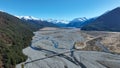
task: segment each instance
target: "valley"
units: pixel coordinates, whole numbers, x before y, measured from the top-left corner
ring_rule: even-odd
[[[38,31],[34,32],[34,36],[33,36],[31,45],[23,50],[23,53],[29,58],[24,62],[22,63],[17,65],[16,68],[21,68],[21,65],[24,64],[24,68],[61,68],[116,68],[120,67],[120,61],[119,48],[118,44],[120,44],[119,39],[120,41],[120,33],[118,32],[97,31],[83,31],[77,28],[61,28],[45,27],[47,28],[43,28]],[[108,39],[110,40],[114,39],[114,41],[108,41],[106,40]],[[106,43],[103,41],[107,41],[107,42]]]
[[[48,9],[47,11],[47,15],[45,12],[45,18],[44,20],[41,15],[44,15],[44,14],[31,11],[27,11],[24,15],[20,13],[16,14],[10,12],[10,14],[4,11],[0,11],[0,68],[29,68],[119,68],[120,66],[120,14],[120,7],[117,7],[113,9],[106,12],[101,15],[98,12],[98,16],[94,16],[94,12],[89,14],[93,14],[91,18],[87,18],[87,16],[83,17],[79,16],[79,13],[75,14],[78,16],[71,16],[72,14],[67,15],[61,14],[59,15],[65,15],[63,16],[55,15],[48,12]],[[29,12],[33,12],[32,13],[28,14],[25,14]],[[88,14],[85,12],[81,14]],[[33,15],[31,16],[25,16],[27,15]],[[51,14],[50,17],[49,18],[49,14]],[[52,18],[51,15],[52,15],[54,16]],[[46,6],[46,1],[45,4]],[[73,17],[78,17],[76,18]]]

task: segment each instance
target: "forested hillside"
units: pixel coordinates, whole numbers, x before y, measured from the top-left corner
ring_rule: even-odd
[[[37,27],[37,28],[32,26],[35,26],[31,24],[30,24],[19,19],[11,15],[4,12],[0,12],[0,68],[14,68],[16,64],[17,64],[21,62],[26,60],[24,59],[28,58],[22,54],[22,49],[28,46],[29,44],[30,46],[31,39],[33,35],[33,33],[31,33],[39,28],[42,28],[42,26]]]

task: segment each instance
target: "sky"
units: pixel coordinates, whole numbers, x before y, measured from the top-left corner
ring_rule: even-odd
[[[14,15],[23,16],[33,16],[39,18],[47,19],[51,19],[52,17],[52,19],[63,20],[71,20],[75,18],[83,17],[90,18],[98,16],[104,13],[117,7],[120,7],[120,0],[0,0],[0,10],[7,12]]]

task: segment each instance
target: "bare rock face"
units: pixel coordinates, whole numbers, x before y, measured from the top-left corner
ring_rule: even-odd
[[[21,68],[21,64],[23,64],[24,68],[119,68],[120,66],[120,55],[117,55],[109,53],[101,52],[97,52],[97,48],[95,51],[93,51],[90,49],[95,47],[94,46],[98,47],[102,50],[107,51],[104,47],[102,47],[101,43],[102,38],[100,36],[100,39],[96,38],[96,36],[90,34],[83,31],[81,31],[78,29],[73,29],[49,28],[45,28],[41,30],[33,33],[36,35],[33,38],[31,46],[24,49],[23,48],[23,53],[28,56],[28,59],[24,62],[20,64],[17,65],[16,68]],[[93,47],[90,48],[88,47],[92,45],[92,43],[94,43]],[[82,49],[88,51],[81,51]],[[75,49],[77,46],[78,50]],[[93,41],[90,43],[91,39]],[[88,48],[89,50],[89,51],[87,50]]]

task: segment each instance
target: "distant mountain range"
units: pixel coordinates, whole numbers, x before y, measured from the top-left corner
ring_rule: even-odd
[[[83,30],[89,30],[102,31],[120,31],[120,7],[118,7],[114,9],[110,11],[109,11],[106,13],[105,13],[97,18],[93,21],[90,23],[89,23],[81,28]]]
[[[88,20],[88,19],[84,17],[82,18],[76,18],[70,21],[62,20],[61,20],[47,19],[47,20],[36,18],[32,16],[17,16],[19,19],[30,22],[36,23],[45,22],[46,24],[50,23],[49,24],[58,26],[59,27],[80,27],[82,23],[83,23]],[[41,25],[43,24],[45,23],[41,23]]]
[[[20,19],[33,25],[38,28],[41,27],[59,27],[57,25],[51,22],[46,21],[41,19],[30,16],[19,16],[21,17],[17,17]]]
[[[48,20],[36,18],[32,16],[17,16],[19,19],[29,22],[38,24],[48,26],[53,26],[62,27],[66,27],[67,23],[69,23],[69,21],[61,20],[47,19]],[[43,23],[40,23],[41,22]]]
[[[98,31],[96,30],[101,31],[120,31],[120,7],[118,7],[110,11],[108,11],[97,17],[92,18],[88,19],[85,17],[80,18],[76,18],[70,21],[60,20],[61,21],[57,20],[51,19],[46,20],[40,19],[30,16],[25,16],[19,17],[19,18],[28,22],[36,23],[38,25],[37,23],[40,23],[38,24],[45,26],[48,25],[49,26],[64,27],[72,27],[81,28],[83,30],[94,30]],[[40,24],[41,23],[39,22],[45,22],[43,23],[42,23]]]
[[[42,19],[31,16],[15,16],[21,19],[28,20],[38,20],[45,21],[53,23],[69,23],[69,21],[64,20],[60,20],[48,19]]]

